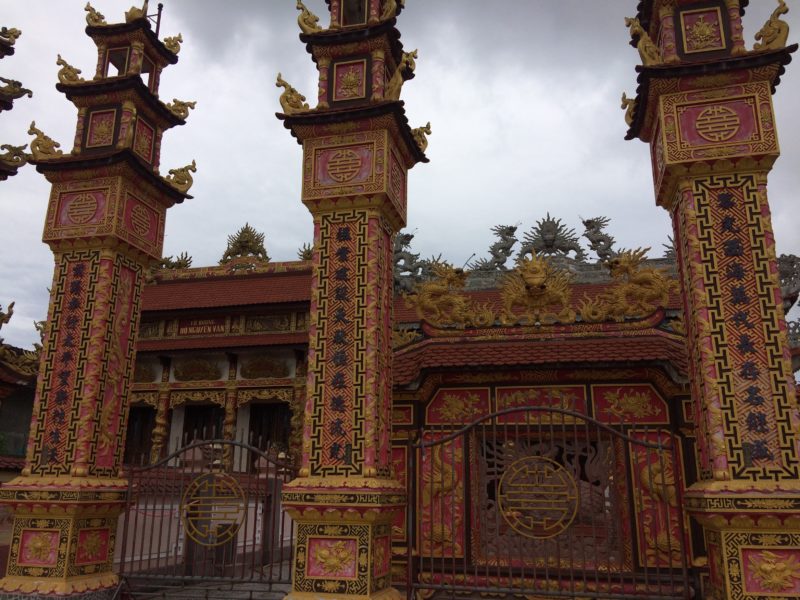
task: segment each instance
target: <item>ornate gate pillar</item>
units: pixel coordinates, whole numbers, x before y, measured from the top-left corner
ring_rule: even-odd
[[[399,596],[390,584],[392,514],[405,507],[405,488],[392,477],[390,440],[392,387],[391,348],[393,282],[393,235],[405,224],[407,170],[426,159],[408,124],[399,97],[403,81],[413,75],[414,55],[403,52],[394,23],[399,2],[361,1],[331,1],[331,30],[323,31],[317,24],[318,19],[299,2],[301,35],[320,71],[320,103],[311,111],[304,97],[279,76],[277,85],[284,88],[280,101],[284,113],[278,115],[303,146],[303,201],[314,217],[314,245],[308,366],[302,463],[299,477],[284,487],[283,502],[297,523],[291,598],[347,597],[378,598]]]
[[[650,144],[657,203],[671,212],[682,285],[700,465],[699,481],[690,487],[685,498],[686,511],[704,526],[713,598],[741,599],[766,597],[800,598],[800,465],[797,409],[767,196],[767,176],[779,154],[771,96],[795,47],[784,48],[788,29],[779,19],[780,7],[760,34],[763,45],[748,53],[742,45],[739,1],[676,2],[650,0],[644,3],[637,20],[628,20],[634,42],[643,58],[636,101],[628,103],[629,139],[637,137]],[[662,50],[650,40],[664,40],[652,15],[672,10],[680,62],[664,64]]]
[[[32,123],[32,161],[52,185],[43,238],[55,254],[55,268],[25,466],[21,476],[0,488],[0,501],[9,504],[14,515],[11,547],[6,577],[0,581],[0,598],[52,597],[106,598],[118,580],[112,569],[117,520],[124,503],[127,484],[120,474],[144,270],[161,257],[166,209],[186,198],[191,179],[188,170],[174,170],[166,181],[158,172],[161,135],[167,128],[185,123],[187,105],[164,106],[156,97],[161,69],[177,62],[178,45],[173,41],[159,42],[142,10],[130,9],[123,24],[109,24],[87,4],[87,33],[98,45],[99,63],[97,77],[87,82],[61,57],[58,88],[80,110],[74,148],[68,155]]]

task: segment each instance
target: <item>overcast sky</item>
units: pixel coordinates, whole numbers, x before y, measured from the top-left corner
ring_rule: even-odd
[[[640,141],[623,141],[626,128],[618,102],[622,91],[634,94],[638,54],[629,44],[622,17],[633,15],[638,0],[408,0],[398,23],[406,49],[420,49],[415,79],[404,85],[403,97],[412,127],[432,122],[428,163],[410,171],[408,228],[416,232],[412,248],[426,257],[439,253],[460,266],[474,253],[485,257],[495,224],[520,224],[519,237],[548,212],[582,233],[580,217],[609,216],[611,233],[623,247],[651,246],[659,256],[670,232],[668,213],[654,204],[648,147]],[[297,34],[295,0],[165,0],[161,37],[183,33],[179,63],[163,72],[160,98],[198,101],[186,124],[164,135],[161,172],[197,160],[193,199],[168,211],[164,254],[190,253],[195,267],[216,264],[226,247],[226,237],[247,222],[266,234],[267,251],[273,260],[294,260],[298,248],[312,239],[312,220],[300,201],[301,148],[274,115],[279,108],[275,76],[278,71],[311,100],[316,94],[316,70]],[[15,101],[13,111],[0,113],[0,143],[28,143],[26,132],[31,121],[70,151],[77,111],[55,88],[58,52],[89,79],[94,75],[97,48],[85,34],[85,0],[0,0],[0,25],[22,29],[15,55],[0,61],[0,75],[21,80],[35,95]],[[53,255],[40,240],[50,185],[30,166],[0,185],[0,306],[16,300],[15,317],[0,333],[6,342],[26,347],[37,338],[31,321],[45,318]],[[779,252],[800,254],[799,221],[796,192],[800,187],[800,107],[800,65],[791,64],[774,99],[782,152],[770,178],[770,199]],[[775,6],[771,0],[752,0],[744,21],[747,44]],[[131,0],[92,0],[110,23],[123,21]],[[800,3],[785,17],[795,32],[800,31]],[[307,0],[306,4],[327,23],[323,0]]]

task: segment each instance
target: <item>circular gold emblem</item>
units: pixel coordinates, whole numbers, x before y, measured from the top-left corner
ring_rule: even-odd
[[[530,456],[519,459],[510,466],[501,478],[498,490],[498,499],[499,509],[504,519],[515,531],[524,536],[536,539],[551,538],[563,532],[569,527],[576,515],[579,503],[577,485],[572,475],[560,464],[548,458],[539,456]]]
[[[93,194],[87,193],[76,196],[69,204],[67,210],[67,216],[72,223],[80,225],[89,222],[94,216],[98,208],[98,204]]]
[[[711,106],[702,111],[698,116],[695,124],[698,134],[706,140],[712,142],[724,142],[734,137],[739,131],[741,126],[741,122],[739,117],[735,111],[725,106]]]
[[[207,473],[197,477],[188,486],[182,500],[181,513],[182,522],[188,536],[195,542],[201,545],[211,547],[222,545],[235,537],[246,517],[246,503],[244,493],[235,478],[223,473]]]
[[[137,203],[131,211],[131,223],[134,230],[139,236],[145,236],[149,233],[151,225],[150,224],[150,216],[147,209]]]
[[[328,175],[335,181],[339,183],[344,183],[351,180],[357,175],[361,168],[362,164],[362,159],[356,152],[347,149],[337,151],[329,160],[327,166]]]

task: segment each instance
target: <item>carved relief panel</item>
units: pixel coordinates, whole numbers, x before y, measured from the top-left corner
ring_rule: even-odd
[[[683,7],[676,13],[677,52],[682,61],[690,61],[709,60],[726,56],[730,54],[732,45],[730,29],[729,14],[724,2],[720,0],[699,3]]]

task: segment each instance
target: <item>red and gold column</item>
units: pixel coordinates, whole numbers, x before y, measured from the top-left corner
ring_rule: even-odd
[[[117,520],[124,503],[127,484],[120,474],[144,270],[161,257],[166,209],[185,198],[187,172],[176,170],[168,180],[158,175],[158,148],[163,131],[185,121],[156,98],[158,76],[162,68],[177,61],[176,53],[157,39],[144,15],[131,15],[127,23],[110,25],[90,12],[87,32],[98,45],[100,68],[97,79],[85,82],[64,60],[57,88],[80,109],[74,149],[67,155],[33,123],[31,127],[33,163],[52,185],[43,238],[54,252],[55,268],[25,467],[19,477],[0,488],[0,500],[10,506],[14,516],[11,547],[6,577],[0,581],[0,597],[56,597],[103,598],[110,595],[117,581],[112,567]]]
[[[391,18],[374,25],[373,20],[387,8],[374,0],[358,14],[358,2],[331,3],[331,22],[337,31],[301,35],[318,66],[324,99],[310,111],[299,102],[285,102],[300,95],[288,85],[281,102],[291,110],[279,116],[303,146],[303,201],[315,219],[310,333],[302,462],[299,477],[284,487],[283,501],[298,525],[291,598],[347,597],[370,598],[399,597],[390,580],[392,519],[406,505],[405,487],[391,476],[391,343],[393,283],[393,235],[405,224],[407,171],[418,162],[427,160],[413,139],[400,101],[384,101],[383,91],[394,72],[398,74],[397,87],[412,74]]]
[[[711,6],[707,2],[671,4],[677,29],[679,64],[640,67],[640,89],[628,138],[638,137],[651,145],[656,199],[672,216],[683,294],[700,467],[699,480],[687,489],[685,510],[704,526],[712,598],[739,599],[772,597],[800,598],[800,456],[798,452],[798,415],[767,195],[767,177],[779,153],[771,95],[795,47],[773,47],[747,53],[742,44],[739,2],[727,1]],[[661,39],[657,24],[641,23],[652,39]],[[643,19],[660,5],[670,4],[653,0],[639,15]],[[769,25],[780,28],[777,11]]]

